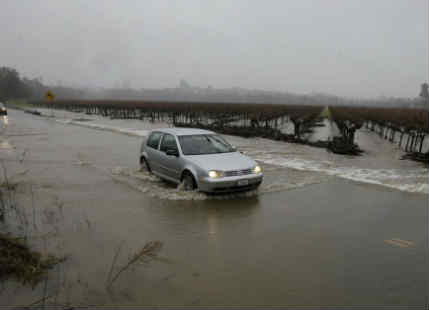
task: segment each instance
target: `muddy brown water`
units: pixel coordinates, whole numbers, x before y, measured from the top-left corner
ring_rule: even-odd
[[[427,194],[411,193],[377,185],[357,182],[318,172],[299,170],[263,163],[265,174],[264,184],[259,191],[241,195],[208,197],[197,193],[186,193],[154,177],[138,171],[137,158],[141,138],[58,123],[52,120],[10,110],[8,127],[2,130],[0,155],[11,179],[19,183],[15,198],[27,213],[32,227],[28,233],[32,245],[41,251],[69,256],[67,261],[50,272],[46,280],[33,290],[8,280],[0,288],[0,304],[9,306],[28,305],[47,295],[45,303],[52,305],[221,305],[225,306],[244,305],[423,305],[428,291],[427,274]],[[124,265],[136,251],[153,239],[164,243],[157,259],[145,264],[140,262],[123,272],[110,289],[106,289],[106,283],[115,253],[121,248],[113,273]]]

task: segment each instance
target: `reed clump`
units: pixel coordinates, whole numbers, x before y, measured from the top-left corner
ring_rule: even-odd
[[[14,237],[9,234],[0,233],[0,282],[10,278],[13,278],[23,284],[28,284],[35,286],[42,278],[45,275],[46,271],[52,268],[57,264],[64,261],[66,258],[58,258],[52,255],[47,255],[45,258],[41,253],[31,250],[23,238]]]

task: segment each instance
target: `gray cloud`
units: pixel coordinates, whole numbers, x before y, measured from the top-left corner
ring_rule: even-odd
[[[301,93],[322,92],[355,97],[389,96],[416,97],[421,83],[428,80],[428,2],[424,0],[271,0],[161,1],[61,0],[28,1],[2,0],[0,14],[0,65],[13,66],[28,77],[43,76],[47,82],[110,87],[123,81],[129,81],[134,88],[176,87],[181,77],[198,86],[257,88]]]

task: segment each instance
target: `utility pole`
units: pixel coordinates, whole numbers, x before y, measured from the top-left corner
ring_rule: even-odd
[[[429,86],[427,83],[423,83],[422,85],[421,83],[421,88],[420,97],[424,100],[424,104],[426,111],[427,109],[428,115],[428,125],[429,123],[429,92],[428,90]]]
[[[421,86],[420,98],[421,96],[426,102],[427,105],[428,103],[429,97],[429,93],[428,88],[429,90],[429,85],[427,83],[423,83]]]

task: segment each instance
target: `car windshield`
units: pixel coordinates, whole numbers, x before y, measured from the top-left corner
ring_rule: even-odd
[[[212,154],[223,153],[234,152],[235,150],[231,145],[218,135],[189,135],[185,136],[179,136],[179,140],[183,154],[186,155],[195,155]]]

